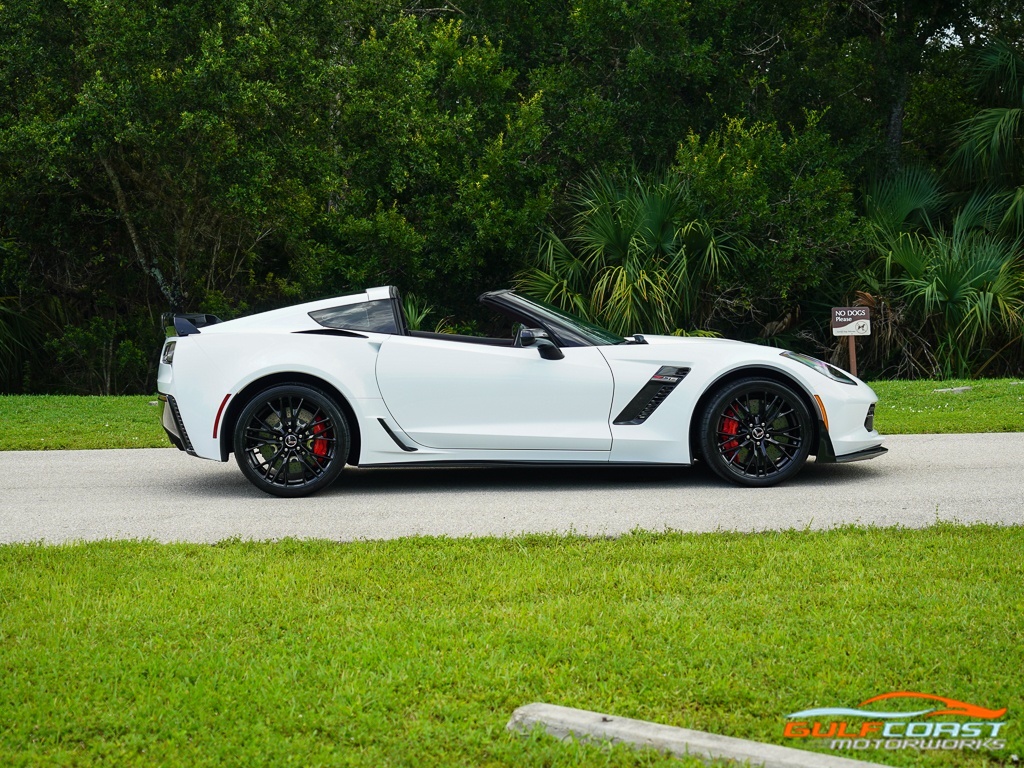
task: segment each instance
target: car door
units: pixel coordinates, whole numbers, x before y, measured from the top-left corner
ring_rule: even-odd
[[[536,347],[516,347],[412,336],[394,335],[382,342],[376,368],[378,384],[386,406],[401,429],[420,445],[438,449],[611,451],[609,414],[613,393],[613,379],[607,363],[596,347],[565,347],[563,360],[542,359]]]

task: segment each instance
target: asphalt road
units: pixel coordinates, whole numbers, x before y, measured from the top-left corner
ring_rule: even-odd
[[[889,454],[871,461],[845,465],[807,465],[794,481],[771,489],[745,489],[727,485],[703,469],[587,469],[348,469],[331,489],[309,499],[275,499],[254,489],[232,462],[224,464],[192,458],[172,449],[0,453],[0,542],[31,541],[61,542],[113,538],[143,538],[164,541],[214,542],[231,537],[262,540],[290,537],[344,540],[387,538],[414,535],[505,535],[523,532],[576,532],[591,535],[616,535],[633,529],[698,531],[827,528],[847,523],[920,527],[942,520],[1024,524],[1024,433],[1006,434],[893,436],[888,439]]]

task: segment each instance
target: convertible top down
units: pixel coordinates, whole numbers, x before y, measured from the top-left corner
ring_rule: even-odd
[[[876,396],[866,384],[829,364],[780,349],[719,339],[637,335],[625,339],[548,305],[505,290],[484,293],[479,300],[494,312],[505,335],[471,336],[410,330],[396,288],[379,286],[357,294],[318,301],[222,322],[209,315],[175,315],[175,335],[164,342],[158,378],[163,424],[172,444],[194,456],[226,462],[233,452],[242,471],[257,488],[278,496],[303,496],[329,486],[346,466],[507,463],[687,465],[702,459],[722,478],[747,486],[769,486],[792,477],[812,454],[817,461],[842,462],[871,458],[887,451],[873,425]]]

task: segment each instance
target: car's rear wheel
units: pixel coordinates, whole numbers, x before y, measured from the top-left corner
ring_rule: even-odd
[[[701,445],[703,456],[713,471],[721,477],[743,486],[770,486],[792,477],[804,464],[810,452],[814,429],[812,417],[801,397],[790,387],[772,379],[752,377],[736,381],[726,386],[712,398],[704,412],[701,423]]]
[[[335,401],[323,391],[306,385],[290,384],[273,387],[258,394],[244,406],[235,427],[233,445],[236,460],[243,473],[257,488],[275,496],[288,497],[304,496],[323,489],[334,482],[345,466],[350,446],[350,432],[345,416]]]

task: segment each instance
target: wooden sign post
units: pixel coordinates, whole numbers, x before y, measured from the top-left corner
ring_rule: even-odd
[[[857,377],[857,369],[855,339],[858,336],[869,336],[871,332],[870,323],[870,309],[866,307],[838,307],[832,309],[831,329],[834,336],[849,336],[850,372]]]

